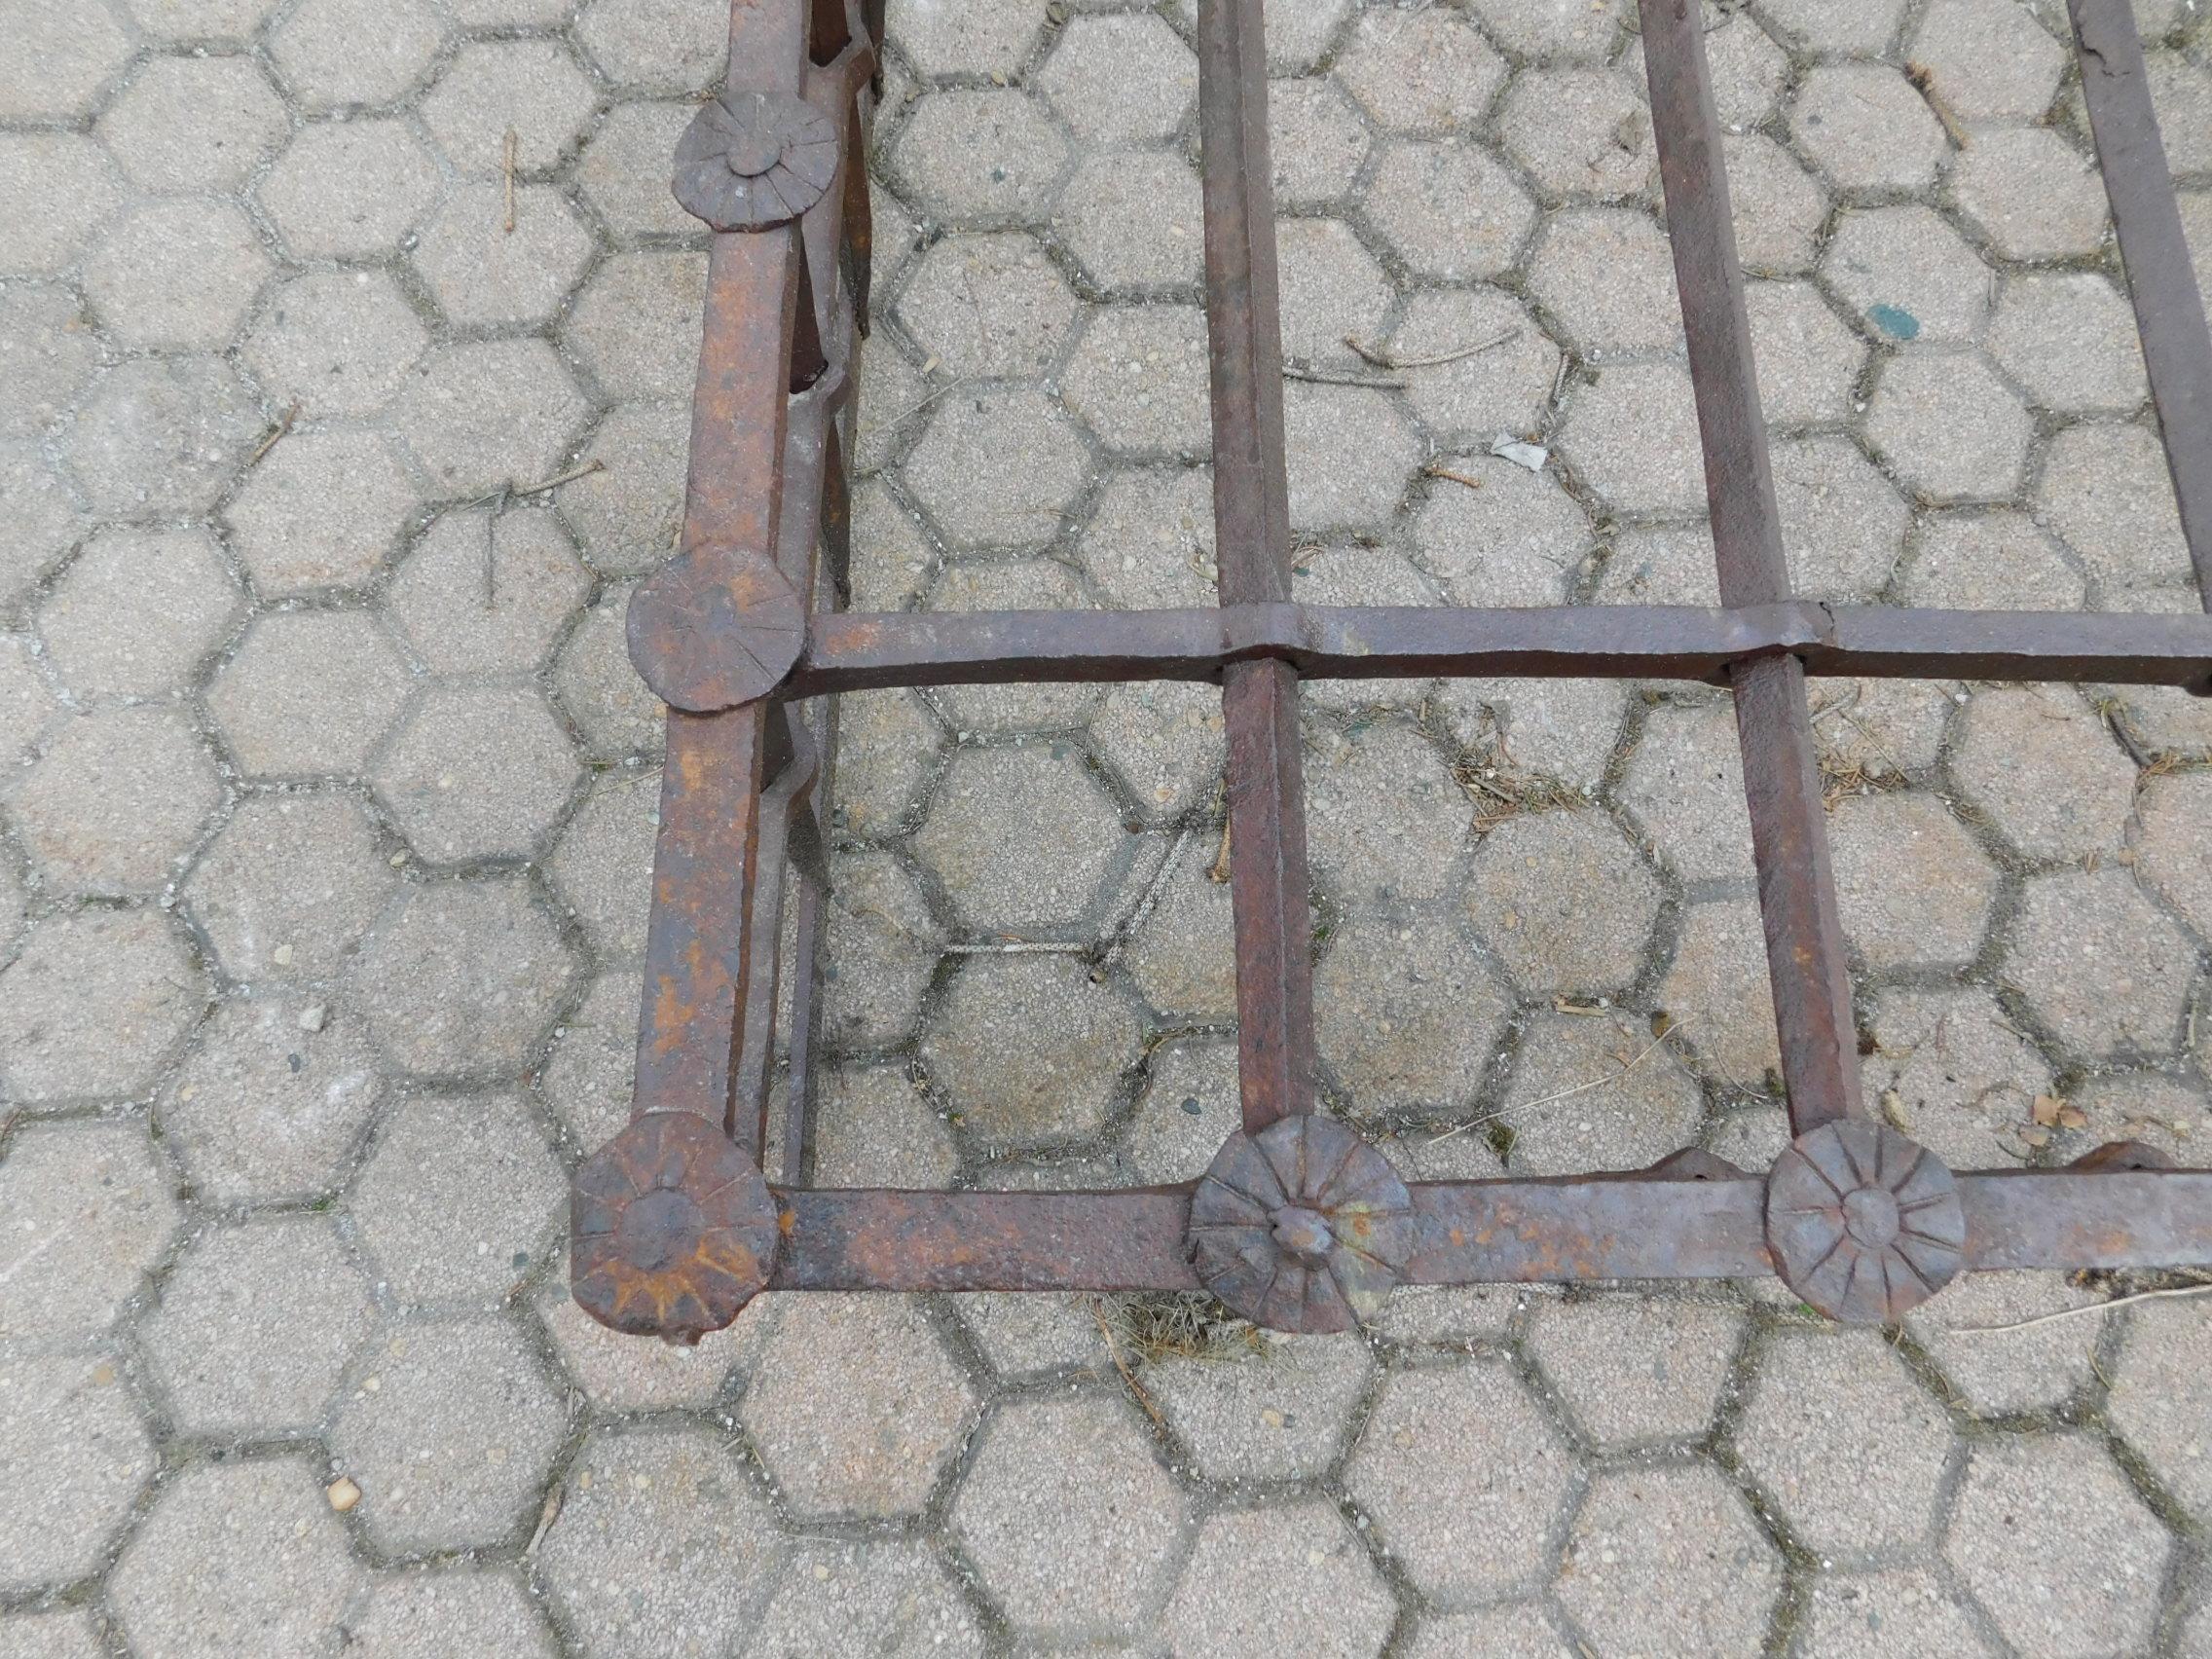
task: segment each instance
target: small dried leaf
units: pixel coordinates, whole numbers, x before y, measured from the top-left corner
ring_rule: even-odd
[[[2031,1109],[2031,1120],[2035,1124],[2048,1126],[2058,1124],[2066,1104],[2060,1097],[2042,1093],[2034,1098]]]
[[[2056,1121],[2058,1126],[2071,1129],[2079,1129],[2086,1126],[2087,1121],[2085,1114],[2077,1107],[2070,1104],[2063,1104],[2058,1110]]]

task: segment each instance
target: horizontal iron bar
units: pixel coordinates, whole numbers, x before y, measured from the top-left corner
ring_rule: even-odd
[[[776,1190],[784,1235],[769,1288],[788,1290],[1193,1290],[1200,1287],[1186,1248],[1188,1187],[1099,1193],[937,1193],[874,1190]],[[1690,1180],[1632,1176],[1585,1179],[1420,1183],[1409,1186],[1424,1235],[1405,1274],[1414,1283],[1529,1282],[1662,1277],[1723,1277],[1772,1273],[1763,1220],[1765,1182],[1759,1177]],[[1956,1177],[1966,1222],[1966,1266],[1972,1271],[2047,1267],[2103,1268],[2212,1266],[2212,1170],[2101,1171],[2069,1170],[1967,1172]]]
[[[2212,618],[2196,615],[1938,610],[1795,603],[1734,608],[1600,606],[1523,608],[1331,607],[1267,603],[1186,609],[849,613],[815,617],[803,654],[779,693],[793,698],[901,685],[1215,679],[1232,663],[1276,657],[1311,678],[1531,677],[1655,678],[1725,682],[1730,664],[1776,651],[1793,651],[1812,675],[2173,684],[2203,692],[2212,682]]]

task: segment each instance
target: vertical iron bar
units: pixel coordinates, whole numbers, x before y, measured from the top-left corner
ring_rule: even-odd
[[[1278,289],[1266,105],[1266,67],[1261,0],[1198,0],[1199,107],[1217,562],[1222,603],[1287,601],[1291,592]],[[1270,661],[1235,665],[1224,676],[1231,875],[1235,942],[1242,1124],[1248,1132],[1311,1106],[1313,1064],[1312,981],[1296,673],[1285,663]]]
[[[2212,342],[2150,92],[2143,51],[2128,0],[2069,0],[2087,112],[2127,279],[2182,526],[2205,608],[2212,611]]]
[[[1732,607],[1781,603],[1790,596],[1768,453],[1698,0],[1641,0],[1641,23],[1666,207],[1699,418],[1709,505],[1722,603]],[[1793,1134],[1861,1111],[1861,1094],[1849,977],[1813,748],[1802,662],[1779,653],[1745,665],[1734,674],[1737,717],[1773,996]]]

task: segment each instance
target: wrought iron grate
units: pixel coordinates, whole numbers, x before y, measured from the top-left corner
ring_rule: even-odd
[[[1198,32],[1219,608],[1101,613],[854,614],[846,611],[853,362],[868,307],[869,217],[864,166],[882,7],[874,0],[741,0],[731,8],[731,90],[702,111],[677,151],[677,198],[715,230],[681,554],[633,600],[630,655],[670,711],[633,1120],[574,1179],[572,1286],[581,1306],[614,1329],[687,1341],[727,1323],[760,1289],[1207,1289],[1263,1325],[1311,1333],[1363,1322],[1396,1283],[1779,1274],[1807,1303],[1846,1322],[1892,1321],[1965,1270],[2212,1264],[2212,1171],[2175,1169],[2155,1148],[2115,1142],[2064,1168],[1954,1173],[1903,1134],[1867,1119],[1806,696],[1808,674],[2141,682],[2212,690],[2212,617],[1837,608],[1794,599],[1784,557],[1698,4],[1641,0],[1650,98],[1699,420],[1721,608],[1334,608],[1293,603],[1261,0],[1199,0]],[[1314,1111],[1314,1012],[1297,704],[1300,677],[1675,677],[1733,688],[1792,1143],[1764,1176],[1692,1150],[1629,1175],[1405,1184],[1351,1129]],[[1242,1124],[1195,1185],[1120,1192],[1005,1193],[806,1189],[825,885],[822,816],[837,692],[869,687],[1137,679],[1218,680],[1225,702]],[[2085,99],[2137,317],[2182,521],[2201,588],[2212,593],[2212,353],[2127,0],[2069,0]],[[797,903],[783,1186],[763,1179],[786,886]]]

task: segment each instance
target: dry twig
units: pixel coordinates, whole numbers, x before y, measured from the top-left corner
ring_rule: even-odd
[[[1435,367],[1456,362],[1518,339],[1522,330],[1514,326],[1492,338],[1438,354],[1419,357],[1398,357],[1380,348],[1367,346],[1351,333],[1342,336],[1343,344],[1371,365],[1382,369],[1397,371]]]
[[[1494,1121],[1555,1103],[1626,1079],[1653,1051],[1685,1027],[1689,1021],[1681,1020],[1672,1024],[1613,1074],[1593,1079],[1518,1105],[1503,1107],[1466,1122],[1432,1137],[1428,1144],[1434,1145]]]
[[[550,1529],[560,1515],[564,1503],[565,1486],[557,1483],[549,1491],[543,1504],[535,1530],[523,1552],[524,1560],[534,1559]]]
[[[1281,371],[1285,379],[1319,384],[1388,389],[1404,389],[1407,384],[1402,380],[1322,369],[1286,363]]]
[[[1940,122],[1956,148],[1963,151],[1970,146],[1969,136],[1962,124],[1934,84],[1934,76],[1930,67],[1918,62],[1908,62],[1905,67],[1908,80],[1923,95],[1925,100]]]
[[[1166,1429],[1164,1418],[1148,1393],[1137,1381],[1131,1369],[1124,1359],[1103,1307],[1094,1304],[1093,1312],[1112,1363],[1139,1404],[1160,1427]]]
[[[248,466],[259,462],[291,428],[300,412],[300,403],[294,400],[285,410],[272,428],[249,457]]]
[[[2141,1292],[2005,1323],[1953,1327],[1945,1335],[1987,1334],[2021,1330],[2073,1317],[2096,1313],[2137,1303],[2162,1299],[2191,1297],[2212,1294],[2212,1282]]]
[[[504,133],[502,160],[502,169],[504,192],[504,233],[511,234],[516,230],[515,178],[518,138],[516,130],[510,127]]]
[[[1432,461],[1421,468],[1423,476],[1449,480],[1472,489],[1484,488],[1484,481],[1437,462]]]

